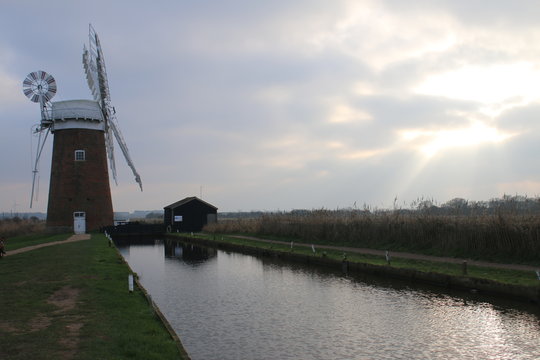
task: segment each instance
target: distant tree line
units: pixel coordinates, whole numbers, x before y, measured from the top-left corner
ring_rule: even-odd
[[[408,211],[416,212],[420,212],[424,214],[443,215],[495,215],[499,214],[514,215],[528,215],[540,214],[540,197],[530,198],[526,196],[514,195],[505,195],[501,198],[497,198],[486,201],[472,201],[461,198],[455,198],[439,206],[432,200],[428,200],[422,199],[414,203],[414,208]]]
[[[163,217],[163,212],[149,212],[145,217],[145,219],[162,219]]]
[[[335,209],[295,209],[288,211],[257,211],[219,212],[219,219],[223,220],[232,219],[254,219],[273,214],[285,214],[301,216],[319,212],[331,212],[336,215],[341,214],[345,215],[354,214],[384,214],[388,213],[411,214],[438,215],[494,215],[501,214],[528,215],[540,214],[540,197],[531,197],[516,195],[504,195],[503,197],[491,199],[486,201],[477,201],[467,200],[463,198],[455,198],[441,204],[432,199],[420,198],[414,201],[409,205],[398,206],[396,200],[392,209],[381,209],[373,208],[368,205],[363,205],[361,209],[355,206]]]

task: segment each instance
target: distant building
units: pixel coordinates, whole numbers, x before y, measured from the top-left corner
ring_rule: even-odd
[[[130,222],[130,216],[129,212],[114,212],[114,226],[122,225],[126,224]]]
[[[188,197],[165,207],[164,208],[164,223],[167,231],[174,232],[196,232],[201,231],[206,224],[217,222],[217,210],[218,208],[196,197]]]

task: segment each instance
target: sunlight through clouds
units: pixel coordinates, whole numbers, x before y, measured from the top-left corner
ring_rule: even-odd
[[[410,13],[405,17],[376,1],[362,1],[360,2],[351,2],[347,15],[335,22],[334,26],[314,34],[310,40],[313,45],[321,49],[335,49],[345,54],[359,59],[378,71],[382,70],[390,64],[413,58],[418,58],[430,53],[438,53],[446,51],[456,45],[457,39],[453,30],[455,26],[454,21],[449,15],[440,12],[424,13]]]
[[[113,188],[115,208],[121,211],[139,208],[160,209],[170,196],[191,196],[202,185],[221,211],[243,209],[273,209],[333,207],[351,203],[351,197],[365,203],[390,204],[395,197],[408,201],[427,194],[444,203],[451,196],[497,197],[500,183],[508,193],[539,192],[540,166],[531,166],[540,149],[540,24],[534,15],[540,11],[539,1],[502,2],[440,1],[351,0],[193,2],[164,0],[160,7],[148,2],[133,2],[126,18],[124,3],[94,0],[95,10],[107,6],[107,13],[90,14],[104,46],[114,104],[131,154],[146,184],[144,193],[131,196],[129,167],[119,166],[121,185]],[[80,12],[80,6],[34,0],[14,2],[0,13],[0,107],[5,123],[0,152],[5,153],[6,182],[17,181],[26,185],[23,190],[0,192],[0,207],[8,210],[13,202],[26,203],[31,169],[23,169],[31,155],[27,148],[29,128],[41,117],[38,110],[21,92],[21,82],[30,71],[42,69],[54,75],[60,88],[56,99],[90,98],[79,56],[87,35],[88,13]],[[47,38],[35,37],[42,29],[37,21],[20,28],[20,18],[64,18],[64,22],[50,22]],[[50,155],[43,157],[42,169],[50,169]],[[286,186],[275,185],[287,178]],[[44,200],[38,210],[47,209]],[[44,176],[42,188],[49,186]]]
[[[342,154],[340,157],[347,160],[359,160],[371,158],[382,154],[386,152],[386,150],[382,149],[370,149],[366,150],[362,150],[350,151]]]
[[[485,104],[499,103],[512,98],[518,98],[530,101],[540,98],[540,70],[534,64],[527,62],[485,66],[487,65],[470,65],[443,73],[430,76],[413,91],[419,94],[430,95],[479,102]]]
[[[490,127],[480,122],[476,122],[465,128],[430,130],[405,130],[401,132],[401,136],[404,141],[409,143],[423,153],[426,157],[430,158],[442,151],[451,148],[455,148],[472,147],[484,144],[496,144],[501,143],[518,134],[504,132],[494,127]]]

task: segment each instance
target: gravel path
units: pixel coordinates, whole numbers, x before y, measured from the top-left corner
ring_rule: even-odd
[[[432,261],[435,262],[452,263],[461,264],[465,260],[467,260],[467,264],[476,266],[485,267],[505,269],[527,271],[535,271],[540,269],[540,266],[533,266],[517,264],[507,264],[456,258],[434,256],[403,252],[398,252],[390,251],[391,257],[408,259]],[[363,248],[358,248],[344,247],[325,245],[314,245],[316,249],[326,249],[343,251],[344,252],[384,256],[386,252],[382,250]],[[231,236],[234,237],[249,240],[253,240],[284,245],[290,245],[290,242],[271,240],[248,236]],[[299,243],[294,243],[294,246],[298,246],[311,247],[311,244]]]
[[[46,243],[30,246],[9,251],[6,252],[5,256],[13,255],[33,250],[49,246],[74,242],[84,240],[89,240],[92,236],[89,234],[75,234],[65,240]]]

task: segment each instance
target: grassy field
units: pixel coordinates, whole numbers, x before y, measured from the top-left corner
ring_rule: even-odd
[[[329,258],[342,261],[345,252],[336,250],[324,250],[318,249],[315,254],[309,247],[294,246],[292,251],[290,245],[270,244],[266,242],[242,239],[226,235],[204,234],[198,234],[194,236],[211,240],[218,239],[216,240],[240,245],[268,249],[274,251],[290,253],[291,252],[310,256],[319,257],[323,256]],[[468,276],[474,278],[491,280],[506,284],[539,287],[540,283],[534,272],[489,268],[468,265]],[[462,276],[462,268],[461,264],[445,263],[421,260],[400,259],[396,257],[391,260],[391,266],[397,268],[412,269],[428,273],[434,273],[445,274],[455,276]],[[376,265],[387,265],[386,260],[383,256],[357,254],[349,252],[345,254],[348,261],[351,262],[364,263]]]
[[[178,359],[184,359],[175,343],[148,303],[141,291],[137,288],[130,294],[127,287],[128,268],[113,248],[109,247],[106,238],[99,234],[93,234],[92,239],[48,247],[6,257],[0,260],[0,306],[2,313],[0,320],[0,359]],[[64,235],[48,237],[35,235],[9,239],[8,250],[45,241],[53,241],[68,237]]]

